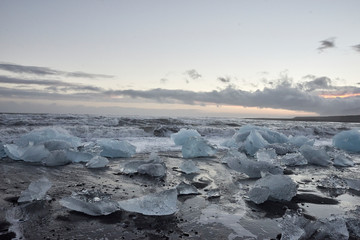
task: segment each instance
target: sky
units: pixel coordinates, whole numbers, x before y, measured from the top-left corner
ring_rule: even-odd
[[[122,115],[252,117],[288,117],[310,115],[339,115],[360,114],[360,14],[360,0],[307,0],[295,1],[281,0],[224,1],[202,0],[195,1],[139,0],[115,0],[39,1],[1,0],[0,6],[0,112],[73,113]]]

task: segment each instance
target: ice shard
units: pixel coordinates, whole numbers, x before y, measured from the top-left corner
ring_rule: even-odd
[[[135,146],[126,141],[115,140],[109,139],[101,139],[97,141],[98,145],[102,148],[100,155],[104,157],[117,158],[126,158],[131,157],[135,154],[136,150]]]
[[[182,148],[182,152],[183,158],[187,158],[206,157],[213,156],[216,152],[216,150],[208,141],[203,138],[199,137],[191,137],[187,139],[187,141],[183,144]]]
[[[277,157],[277,155],[274,149],[260,149],[260,150],[256,152],[256,157],[258,161],[262,161],[274,163]]]
[[[291,153],[284,155],[280,160],[281,164],[288,166],[300,166],[307,165],[308,163],[308,162],[305,158],[301,153]]]
[[[269,144],[260,134],[260,133],[255,130],[252,130],[249,135],[246,139],[242,146],[248,155],[254,156],[256,152],[260,149],[265,147]]]
[[[170,189],[157,193],[146,195],[142,197],[120,201],[118,202],[120,209],[130,212],[134,212],[139,213],[144,215],[155,216],[162,216],[174,214],[177,210],[177,189]]]
[[[174,142],[175,144],[180,146],[184,145],[188,138],[193,137],[199,137],[201,136],[196,130],[192,129],[187,129],[181,128],[179,132],[172,134],[171,133],[171,138]]]
[[[333,145],[338,148],[346,151],[353,152],[360,152],[360,131],[358,130],[349,130],[347,131],[343,131],[337,134],[333,137]]]
[[[178,192],[178,195],[194,195],[199,194],[199,193],[196,187],[190,184],[186,184],[185,182],[181,182],[176,188]]]
[[[349,156],[342,154],[336,154],[334,158],[334,160],[333,165],[337,167],[351,167],[355,165],[355,164],[351,159]]]
[[[46,177],[41,178],[41,179],[31,182],[27,189],[22,192],[21,193],[20,197],[18,200],[19,203],[24,202],[28,202],[36,200],[41,200],[45,199],[47,191],[51,188],[52,184]]]
[[[185,160],[187,161],[183,161],[180,166],[180,170],[184,173],[187,174],[198,173],[199,171],[199,169],[192,160]]]
[[[120,167],[120,172],[124,173],[125,174],[132,174],[136,173],[149,175],[154,177],[161,178],[166,176],[166,165],[162,159],[158,156],[154,154],[150,154],[149,160],[136,160],[123,163]]]
[[[109,162],[109,160],[107,158],[99,156],[95,156],[87,162],[86,165],[87,168],[102,168],[106,167],[106,166]]]
[[[300,149],[301,154],[303,155],[308,162],[310,164],[322,166],[327,166],[331,164],[332,163],[329,156],[324,149],[317,149],[308,145],[303,145]]]

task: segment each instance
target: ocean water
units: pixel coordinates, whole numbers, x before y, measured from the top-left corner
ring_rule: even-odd
[[[313,122],[256,120],[236,118],[179,118],[137,117],[61,114],[0,114],[0,141],[4,144],[10,144],[23,135],[35,129],[54,126],[63,128],[84,142],[94,142],[102,138],[125,140],[136,146],[136,156],[125,159],[111,159],[108,168],[97,170],[89,170],[82,164],[73,164],[57,167],[50,167],[5,159],[0,160],[1,183],[0,188],[0,204],[2,208],[0,215],[0,226],[6,226],[1,229],[0,238],[6,236],[25,239],[175,239],[181,238],[190,239],[274,239],[287,231],[281,227],[281,219],[286,215],[286,210],[300,212],[313,219],[325,219],[336,216],[342,219],[352,214],[359,215],[360,192],[339,186],[322,184],[325,180],[342,179],[360,179],[359,170],[360,158],[359,154],[349,154],[356,166],[346,168],[307,166],[286,168],[290,177],[298,184],[298,194],[294,200],[288,203],[270,201],[257,205],[250,201],[247,193],[256,180],[231,169],[221,162],[229,149],[222,144],[234,135],[240,127],[249,124],[266,128],[290,136],[304,136],[315,141],[314,146],[333,151],[332,140],[333,136],[341,131],[360,128],[360,123]],[[59,204],[59,200],[76,192],[95,190],[104,192],[116,200],[130,199],[176,187],[182,181],[196,185],[200,195],[178,197],[178,210],[174,215],[158,217],[122,212],[117,212],[108,216],[92,217],[66,209]],[[176,146],[169,136],[182,128],[195,129],[219,151],[214,157],[192,159],[201,171],[197,174],[183,175],[178,168],[184,160],[181,154],[181,146]],[[148,159],[151,153],[155,153],[165,162],[167,169],[166,179],[158,179],[137,175],[124,175],[119,172],[119,166],[127,161]],[[19,205],[16,200],[32,181],[39,179],[44,176],[54,184],[48,193],[50,198],[46,200]],[[208,197],[208,192],[215,189],[220,192],[219,197]]]

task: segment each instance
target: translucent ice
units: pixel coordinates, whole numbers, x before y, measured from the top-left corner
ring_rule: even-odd
[[[21,158],[26,149],[18,146],[14,144],[7,144],[5,145],[4,146],[4,150],[7,156],[12,159],[15,160],[21,160]]]
[[[109,160],[107,158],[99,156],[95,156],[86,163],[86,167],[89,168],[102,168],[106,166],[109,162]]]
[[[311,140],[304,136],[297,136],[293,137],[290,137],[289,139],[289,143],[299,148],[304,145],[308,145],[313,146],[315,141],[316,140]]]
[[[46,177],[44,177],[36,181],[31,182],[28,188],[22,192],[21,193],[20,197],[18,200],[18,202],[28,202],[36,200],[41,200],[45,199],[46,195],[46,192],[51,188],[52,184]]]
[[[197,173],[199,172],[199,169],[192,160],[185,160],[187,161],[183,161],[180,166],[180,170],[184,173],[186,174]]]
[[[306,239],[323,240],[321,239],[336,240],[345,239],[349,239],[349,233],[347,229],[345,220],[342,218],[331,217],[329,218],[319,219],[313,223],[307,225],[305,229],[307,234],[306,235]]]
[[[246,139],[243,145],[243,147],[247,154],[254,156],[257,151],[262,148],[266,147],[269,143],[262,137],[258,131],[254,130],[252,130],[249,135]]]
[[[48,166],[60,166],[68,164],[72,162],[67,156],[67,151],[65,150],[53,150],[46,158],[42,159],[42,161],[43,165]]]
[[[230,168],[240,172],[244,173],[250,177],[251,178],[260,178],[262,172],[266,173],[266,172],[274,174],[282,174],[284,170],[280,167],[271,163],[262,161],[254,161],[247,158],[246,155],[241,156],[243,157],[229,159],[227,160],[227,164]]]
[[[347,131],[343,131],[337,134],[333,137],[333,145],[338,148],[341,149],[351,152],[360,152],[360,131],[358,130],[349,130]]]
[[[266,146],[266,148],[270,148],[274,149],[277,155],[284,155],[288,153],[292,153],[296,152],[296,147],[288,143],[274,143]]]
[[[183,182],[181,182],[176,188],[178,192],[178,195],[190,195],[199,194],[199,193],[196,187],[190,184],[187,184]]]
[[[310,221],[297,213],[298,212],[295,213],[289,210],[288,209],[282,218],[279,222],[279,226],[280,226],[282,230],[282,234],[281,239],[284,240],[295,240],[304,239],[306,233],[304,228]]]
[[[284,155],[280,160],[281,164],[283,164],[287,166],[298,166],[307,165],[308,163],[308,162],[305,158],[301,153],[291,153]]]
[[[182,128],[180,131],[171,135],[171,139],[173,140],[175,144],[180,146],[184,145],[188,138],[191,137],[199,137],[201,136],[196,130],[192,129],[187,129]]]
[[[308,145],[303,145],[300,149],[301,154],[303,155],[308,162],[310,164],[322,166],[327,166],[331,164],[331,161],[329,156],[324,149],[315,149],[315,148]]]
[[[261,149],[256,152],[256,157],[258,161],[264,161],[274,163],[277,156],[277,155],[274,149]]]
[[[354,163],[349,156],[342,154],[336,154],[334,158],[334,162],[333,165],[339,167],[351,167],[355,165]]]
[[[66,156],[70,161],[74,163],[87,162],[94,157],[94,155],[90,153],[85,152],[81,152],[69,150],[68,150],[64,152],[66,152]]]
[[[23,154],[22,153],[21,160],[28,162],[41,162],[42,160],[50,155],[50,152],[45,148],[43,144],[38,145],[32,146],[31,145],[27,147]]]
[[[188,158],[205,157],[213,156],[216,152],[216,150],[209,142],[204,139],[200,137],[189,137],[182,147],[182,154],[184,158]]]
[[[136,160],[128,162],[125,163],[120,166],[120,172],[124,173],[125,174],[132,174],[137,173],[149,175],[154,177],[161,178],[166,176],[166,166],[163,160],[161,160],[158,156],[154,156],[153,154],[149,156],[149,160],[143,161],[145,160]]]
[[[117,158],[118,158],[125,157],[123,158],[131,157],[135,154],[136,150],[136,147],[126,141],[115,140],[109,139],[101,139],[97,141],[98,145],[102,148],[100,155],[104,157]]]
[[[297,191],[297,185],[290,177],[283,175],[278,175],[266,174],[264,177],[256,181],[253,187],[249,192],[250,200],[257,204],[262,203],[269,199],[272,200],[283,201],[281,200],[289,201],[296,195]]]
[[[170,189],[172,190],[167,190],[157,193],[147,195],[142,197],[121,201],[118,202],[120,208],[126,211],[139,213],[144,215],[157,216],[171,215],[177,211],[177,189]]]
[[[86,190],[80,193],[74,193],[69,197],[62,198],[59,202],[61,205],[69,209],[87,214],[88,215],[95,216],[108,215],[114,212],[119,210],[118,203],[110,199],[109,195],[100,192],[90,191]]]
[[[165,164],[155,163],[147,163],[140,165],[137,169],[138,173],[142,174],[146,174],[155,177],[164,177],[166,174],[166,167],[163,165]]]

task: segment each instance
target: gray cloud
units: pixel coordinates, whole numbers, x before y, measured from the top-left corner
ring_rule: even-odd
[[[202,77],[202,75],[198,73],[195,69],[190,69],[192,70],[187,70],[184,74],[191,78],[191,79],[195,80]]]
[[[307,83],[302,84],[303,88],[307,91],[314,91],[320,89],[328,89],[332,88],[331,83],[331,79],[327,77],[318,77],[320,78],[315,78],[314,80],[306,82]]]
[[[320,41],[321,44],[320,47],[318,47],[319,52],[323,52],[326,49],[330,48],[334,48],[335,46],[335,38],[331,38],[324,40]]]
[[[0,63],[0,69],[3,70],[15,73],[21,73],[37,75],[41,76],[52,75],[52,76],[59,75],[70,77],[85,78],[89,78],[91,79],[96,78],[114,78],[111,75],[95,74],[80,72],[69,72],[56,70],[49,68],[45,67],[27,66],[20,65],[16,64],[10,64]]]
[[[355,51],[360,52],[360,44],[356,45],[352,46],[352,47]]]
[[[230,83],[231,82],[231,78],[229,77],[218,77],[217,80],[223,83]]]

